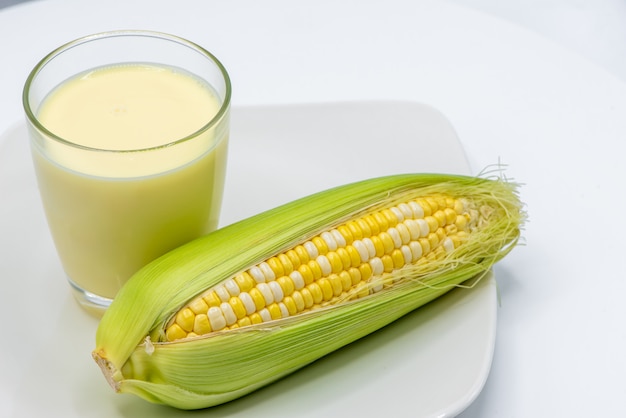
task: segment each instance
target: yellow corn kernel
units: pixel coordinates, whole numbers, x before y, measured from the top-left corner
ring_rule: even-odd
[[[203,335],[208,333],[212,331],[208,318],[206,314],[200,314],[196,316],[194,322],[193,332],[198,335]]]
[[[178,324],[175,323],[173,324],[167,328],[166,333],[166,337],[168,341],[173,341],[187,337],[188,332],[182,329]]]
[[[361,256],[359,252],[353,245],[350,245],[345,248],[346,253],[348,254],[349,260],[349,264],[347,264],[346,268],[350,268],[350,266],[358,266],[362,261]]]
[[[193,330],[193,327],[195,315],[191,309],[185,308],[178,312],[176,316],[176,323],[184,330],[189,332]]]
[[[361,280],[365,281],[369,279],[372,275],[372,271],[371,267],[369,263],[364,263],[359,266],[358,270],[360,271],[361,275]]]
[[[319,255],[323,255],[327,253],[329,249],[326,243],[321,237],[317,236],[311,240],[317,249],[319,254]]]
[[[431,213],[432,214],[436,212],[438,210],[439,206],[436,197],[432,196],[429,196],[424,198],[425,202],[427,202],[428,206],[430,207]]]
[[[312,293],[311,292],[308,287],[305,287],[299,292],[301,295],[303,299],[304,303],[306,309],[310,308],[315,304],[315,300]],[[296,293],[295,291],[294,294]]]
[[[439,241],[439,236],[435,233],[430,233],[427,238],[431,250],[436,248],[438,246],[440,239]]]
[[[313,280],[317,280],[322,277],[322,272],[321,268],[319,264],[316,260],[310,260],[307,264],[313,276]]]
[[[350,221],[345,224],[346,225],[339,228],[343,228],[347,229],[352,237],[352,241],[357,240],[364,238],[363,232],[360,227],[358,223],[354,221]]]
[[[313,282],[305,288],[308,289],[312,297],[315,304],[318,304],[323,301],[323,294],[322,290],[320,286],[317,282]]]
[[[248,293],[251,297],[255,305],[256,309],[256,310],[260,310],[266,306],[266,301],[263,295],[259,289],[257,288],[252,288]]]
[[[380,233],[380,229],[379,224],[376,220],[373,215],[369,215],[364,217],[364,219],[369,228],[371,232],[371,236],[375,236]]]
[[[430,242],[428,239],[424,238],[420,238],[418,241],[422,248],[422,253],[424,254],[428,254],[431,250]]]
[[[437,237],[439,242],[443,241],[448,235],[445,229],[446,228],[438,228],[438,229],[435,233]]]
[[[393,262],[393,265],[394,269],[399,269],[408,263],[406,262],[404,257],[402,251],[398,249],[394,249],[391,254],[391,258]]]
[[[289,249],[285,254],[288,258],[290,261],[293,268],[293,270],[297,270],[300,266],[302,263],[302,261],[298,255],[298,253],[293,249]]]
[[[368,283],[366,282],[361,282],[357,285],[356,290],[356,294],[359,298],[367,296],[370,294],[370,287]]]
[[[456,224],[453,223],[451,224],[446,225],[445,230],[445,235],[448,236],[454,235],[457,233],[458,229],[456,225]]]
[[[294,285],[294,281],[288,276],[283,276],[278,279],[277,278],[277,282],[280,286],[282,290],[284,295],[291,295],[295,289]]]
[[[390,209],[383,209],[381,213],[385,218],[387,222],[388,226],[388,228],[395,227],[399,222],[398,216]]]
[[[428,225],[430,233],[431,232],[435,232],[439,227],[439,223],[437,219],[433,216],[427,216],[423,219],[425,219]]]
[[[395,228],[397,230],[402,244],[406,244],[410,242],[411,240],[411,233],[405,223],[398,223]]]
[[[380,257],[385,254],[385,247],[379,235],[375,235],[369,238],[374,245],[375,251],[375,255],[376,257]]]
[[[383,254],[386,254],[390,253],[395,247],[394,241],[393,240],[388,232],[381,232],[379,235],[380,241],[382,242],[383,248]]]
[[[292,295],[290,296],[292,299],[295,305],[297,312],[302,312],[306,307],[305,301],[303,296],[301,292],[299,291],[294,291]]]
[[[301,275],[304,281],[305,285],[312,283],[315,279],[313,272],[309,266],[308,262],[305,264],[301,265],[298,269],[298,271]]]
[[[220,305],[221,304],[221,300],[217,295],[216,291],[211,291],[204,295],[204,299],[208,306],[211,307],[216,307]]]
[[[271,303],[267,308],[270,314],[272,320],[273,319],[274,320],[282,318],[282,315],[281,310],[278,304],[279,303]]]
[[[467,218],[465,216],[461,215],[457,215],[455,220],[455,224],[459,230],[465,230],[467,226],[468,222]]]
[[[275,277],[280,277],[289,273],[285,273],[285,270],[281,261],[276,257],[272,257],[267,260],[267,263],[273,272]]]
[[[383,268],[384,272],[389,273],[393,271],[394,269],[394,263],[390,255],[386,254],[380,258],[380,259],[383,265]]]
[[[252,324],[258,324],[263,323],[263,320],[259,314],[260,313],[254,313],[249,317]]]
[[[436,219],[438,223],[438,227],[442,227],[445,226],[447,218],[443,210],[438,210],[434,213],[433,214],[433,218],[435,218]]]
[[[247,316],[245,317],[240,319],[237,323],[239,326],[240,327],[244,327],[252,325],[252,322],[249,316]]]
[[[352,286],[352,279],[351,275],[348,270],[344,270],[340,272],[338,276],[340,280],[341,284],[342,290],[346,292],[350,290]]]
[[[292,316],[298,313],[298,310],[295,302],[292,296],[288,296],[284,298],[282,302],[288,310],[289,316]]]
[[[292,263],[290,258],[285,254],[279,254],[277,257],[281,264],[282,264],[284,271],[284,275],[289,275],[294,269],[293,263]]]
[[[196,315],[203,314],[207,312],[209,307],[208,305],[203,298],[196,298],[188,305],[192,312]]]
[[[388,229],[390,225],[388,220],[381,212],[377,212],[372,215],[377,225],[379,233]]]
[[[240,291],[245,292],[249,291],[254,285],[255,283],[254,279],[252,278],[248,272],[244,272],[235,276],[235,281],[239,287]]]
[[[299,245],[294,248],[294,249],[300,261],[300,264],[306,264],[310,259],[308,252],[303,245]]]
[[[241,319],[247,315],[246,309],[243,302],[242,301],[239,297],[231,297],[228,302],[232,308],[233,312],[234,312],[237,319],[237,320]]]
[[[328,278],[324,277],[316,282],[321,290],[322,294],[322,297],[323,301],[327,301],[331,300],[334,294],[332,285],[331,284]]]
[[[328,280],[332,288],[333,296],[340,296],[343,291],[343,285],[342,280],[338,274],[331,274],[328,278]]]
[[[444,211],[445,217],[446,215],[446,220],[445,224],[448,225],[453,224],[455,221],[457,216],[457,212],[453,211],[455,210],[447,206]]]
[[[338,248],[335,252],[339,257],[340,258],[342,267],[341,270],[345,270],[349,268],[352,264],[352,260],[348,250],[348,248],[352,248],[352,244],[347,247],[342,247]]]
[[[343,270],[344,266],[341,258],[337,253],[336,251],[331,251],[326,254],[326,256],[330,264],[332,273],[338,273]]]
[[[356,220],[356,222],[362,234],[362,238],[359,239],[366,238],[372,236],[373,232],[370,227],[368,222],[363,218]]]
[[[350,229],[347,225],[342,225],[337,228],[339,232],[343,237],[346,243],[346,245],[350,245],[354,240],[355,239]]]
[[[352,285],[352,286],[356,286],[361,280],[361,272],[359,268],[353,267],[348,270],[351,279]]]

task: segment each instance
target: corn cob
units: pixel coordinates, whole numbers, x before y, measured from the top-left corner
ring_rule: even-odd
[[[524,217],[514,184],[499,180],[460,176],[419,174],[384,177],[338,187],[293,202],[219,230],[172,251],[140,270],[121,290],[99,325],[93,355],[113,389],[183,409],[198,409],[226,402],[251,392],[294,371],[331,352],[374,331],[482,273],[507,254],[516,245]]]

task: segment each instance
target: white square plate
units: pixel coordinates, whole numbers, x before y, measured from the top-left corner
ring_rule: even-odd
[[[190,414],[149,403],[133,396],[113,394],[91,357],[97,320],[85,314],[73,301],[47,229],[30,160],[25,126],[19,123],[0,137],[0,278],[0,315],[3,319],[3,341],[0,345],[0,410],[12,417],[62,416],[67,417],[182,417]],[[278,382],[241,399],[193,414],[198,417],[292,417],[350,416],[439,417],[455,416],[468,406],[480,392],[489,372],[495,339],[497,304],[495,281],[491,275],[472,289],[457,289],[375,333],[332,354]],[[464,153],[449,122],[432,107],[406,102],[362,102],[239,108],[233,108],[229,163],[222,216],[222,226],[313,192],[349,182],[382,175],[409,172],[469,173]]]

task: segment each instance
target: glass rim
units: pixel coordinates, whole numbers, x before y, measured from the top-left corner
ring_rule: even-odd
[[[22,104],[28,120],[39,130],[55,141],[71,147],[88,151],[116,153],[133,153],[158,150],[189,141],[199,136],[212,128],[225,117],[230,105],[232,91],[231,80],[223,64],[210,52],[198,44],[178,36],[162,32],[145,30],[117,30],[97,33],[78,38],[62,45],[50,52],[38,62],[29,74],[25,82],[22,94]],[[64,138],[47,129],[39,120],[32,110],[29,98],[31,86],[36,77],[47,64],[60,54],[77,46],[104,38],[124,37],[130,36],[162,39],[180,44],[194,50],[212,61],[218,68],[223,78],[225,87],[224,98],[217,113],[203,126],[190,134],[167,143],[151,147],[132,149],[109,149],[92,147],[75,143]]]

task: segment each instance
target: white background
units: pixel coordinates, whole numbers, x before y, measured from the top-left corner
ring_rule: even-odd
[[[526,243],[495,268],[501,297],[496,347],[491,374],[480,396],[461,417],[553,417],[626,416],[626,357],[624,253],[623,226],[626,121],[625,4],[620,1],[526,1],[504,2],[481,0],[356,2],[291,2],[274,0],[265,2],[237,1],[219,3],[217,17],[186,14],[186,8],[155,1],[155,10],[171,10],[167,17],[131,7],[132,15],[124,13],[124,2],[107,2],[119,11],[113,23],[120,25],[154,22],[154,28],[166,30],[176,21],[195,27],[204,25],[214,41],[212,49],[224,61],[236,81],[235,104],[248,105],[379,99],[401,99],[428,103],[443,112],[455,127],[475,173],[500,159],[508,165],[508,175],[525,184],[521,195],[528,205],[529,223],[524,234]],[[4,83],[5,75],[23,74],[45,53],[67,39],[55,37],[55,5],[67,12],[63,1],[46,0],[47,23],[38,28],[28,27],[28,4],[4,9],[1,30],[3,44],[24,42],[37,47],[16,61],[4,56],[0,65],[0,119],[3,128],[22,118],[19,97],[22,82]],[[109,28],[110,22],[98,21],[90,6],[76,3],[69,33],[76,36]],[[234,21],[211,24],[211,19],[237,16]]]
[[[626,81],[626,2],[622,0],[447,0],[453,3],[499,18],[522,27],[579,54]],[[0,0],[0,8],[26,3],[26,0]]]

